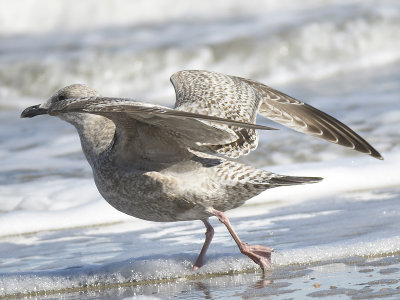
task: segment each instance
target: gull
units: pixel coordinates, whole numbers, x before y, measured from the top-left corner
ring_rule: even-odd
[[[258,146],[258,130],[274,130],[274,128],[255,124],[257,114],[297,131],[368,154],[379,159],[384,159],[371,145],[347,126],[331,116],[305,103],[265,85],[253,80],[206,71],[189,70],[177,72],[170,77],[177,97],[173,108],[145,103],[126,98],[103,97],[94,90],[85,85],[75,84],[62,88],[42,104],[29,107],[22,112],[21,117],[28,118],[45,114],[58,117],[76,127],[83,151],[92,169],[95,183],[102,197],[114,208],[126,214],[149,221],[166,222],[201,220],[206,227],[205,240],[199,255],[193,265],[194,271],[202,266],[206,252],[215,233],[208,219],[214,215],[225,225],[241,252],[260,266],[263,272],[271,266],[271,253],[274,249],[260,245],[249,245],[241,240],[234,230],[225,211],[241,206],[249,199],[270,188],[319,182],[323,178],[280,175],[251,167],[229,159],[245,155]]]

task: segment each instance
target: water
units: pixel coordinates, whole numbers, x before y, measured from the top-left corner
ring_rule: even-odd
[[[136,297],[147,299],[176,297],[182,299],[269,297],[275,299],[328,297],[346,298],[397,297],[399,292],[400,242],[398,231],[400,224],[400,142],[400,7],[398,1],[301,1],[273,1],[233,2],[206,1],[123,1],[85,2],[71,6],[69,1],[21,1],[0,10],[0,186],[0,296],[25,296],[53,298],[122,298]],[[169,106],[174,103],[174,93],[168,76],[180,69],[206,69],[256,79],[305,101],[335,116],[357,131],[382,153],[386,160],[382,161],[282,128],[277,132],[262,133],[258,150],[240,160],[246,163],[282,174],[325,177],[319,184],[270,190],[247,202],[245,206],[229,212],[233,226],[246,242],[264,244],[274,248],[273,269],[263,278],[257,267],[248,259],[240,254],[224,227],[212,218],[216,233],[204,267],[193,273],[190,268],[203,243],[204,231],[202,222],[152,223],[132,218],[112,209],[99,195],[92,180],[91,171],[80,149],[79,139],[73,127],[55,118],[39,117],[29,120],[18,118],[22,108],[42,102],[60,87],[77,82],[85,83],[108,96],[125,96]],[[260,124],[278,126],[260,117]],[[42,5],[40,10],[32,9],[32,5]]]

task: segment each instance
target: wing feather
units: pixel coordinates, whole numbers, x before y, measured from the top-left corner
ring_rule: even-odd
[[[239,77],[225,75],[207,71],[180,71],[170,77],[176,92],[176,98],[175,109],[180,110],[218,116],[233,120],[255,123],[257,112],[263,116],[297,131],[368,154],[382,160],[381,154],[360,136],[347,126],[333,117],[305,103],[267,86],[256,81]],[[225,125],[221,127],[231,129],[237,134],[237,139],[230,143],[224,144],[220,143],[210,147],[215,151],[231,157],[236,157],[247,153],[257,147],[258,141],[258,134],[252,129],[235,128]]]
[[[131,99],[100,97],[92,97],[90,98],[81,98],[65,100],[59,103],[54,105],[49,113],[55,115],[60,113],[77,112],[89,113],[101,115],[110,119],[118,126],[128,130],[133,125],[130,123],[137,121],[161,128],[171,133],[179,141],[187,146],[195,146],[199,144],[206,144],[229,143],[238,138],[233,131],[226,128],[222,129],[209,125],[216,123],[242,127],[240,128],[261,129],[268,130],[273,128],[233,120],[229,120],[217,117],[182,111],[178,111],[164,107],[145,103],[137,102]],[[209,122],[208,124],[203,121]]]
[[[263,116],[297,131],[323,139],[336,144],[351,148],[357,151],[368,154],[379,159],[383,159],[380,153],[375,149],[365,140],[346,125],[329,115],[305,103],[276,90],[258,82],[252,80],[241,78],[241,80],[253,88],[261,96],[261,101],[259,109],[259,113]]]
[[[297,131],[368,154],[379,159],[383,159],[379,152],[360,136],[347,126],[333,117],[305,103],[256,81],[248,79],[205,71],[179,71],[170,77],[176,93],[175,109],[139,102],[130,99],[102,97],[81,98],[65,100],[54,104],[51,109],[50,114],[56,114],[68,112],[81,112],[101,115],[110,119],[119,127],[129,131],[133,123],[138,122],[157,127],[160,132],[167,132],[179,143],[189,147],[202,146],[206,145],[209,149],[230,157],[236,157],[247,153],[257,147],[258,141],[257,129],[272,130],[273,128],[254,124],[258,113],[263,116]]]
[[[176,95],[175,109],[181,111],[192,112],[207,115],[221,117],[232,120],[255,124],[260,99],[252,88],[239,79],[231,76],[205,71],[190,70],[177,72],[171,76],[171,81],[175,89]],[[258,144],[258,134],[253,128],[240,128],[226,124],[218,124],[217,127],[225,130],[229,129],[235,132],[237,139],[229,143],[219,142],[209,147],[214,151],[229,157],[237,157],[248,153],[256,148]]]

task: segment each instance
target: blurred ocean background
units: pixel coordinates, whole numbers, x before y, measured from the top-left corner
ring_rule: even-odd
[[[89,298],[119,299],[133,297],[148,299],[176,298],[181,299],[243,298],[296,299],[330,296],[328,298],[399,297],[400,250],[400,2],[395,0],[292,0],[239,1],[219,0],[186,1],[182,0],[106,0],[102,1],[0,0],[0,297]],[[270,190],[251,200],[244,207],[228,212],[234,227],[245,241],[274,247],[273,269],[263,277],[256,265],[240,253],[223,225],[212,219],[216,232],[205,266],[194,273],[190,268],[203,243],[204,227],[201,222],[155,223],[139,220],[116,211],[101,198],[94,184],[89,166],[82,154],[78,136],[72,126],[53,117],[40,116],[33,119],[19,119],[22,108],[43,102],[59,88],[75,83],[85,83],[106,96],[122,96],[167,106],[173,106],[175,95],[169,78],[172,73],[184,69],[204,69],[258,80],[333,115],[355,130],[383,154],[383,161],[279,127],[279,131],[261,133],[259,148],[240,161],[277,173],[304,176],[321,176],[326,179],[319,184]],[[259,123],[272,126],[276,124],[260,118]]]

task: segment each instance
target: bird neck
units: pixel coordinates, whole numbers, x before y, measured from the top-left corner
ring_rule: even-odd
[[[59,115],[60,118],[75,126],[78,132],[80,138],[82,149],[87,159],[92,167],[94,162],[105,150],[109,148],[112,143],[115,133],[115,126],[112,121],[105,117],[97,115],[85,113],[68,113]]]

